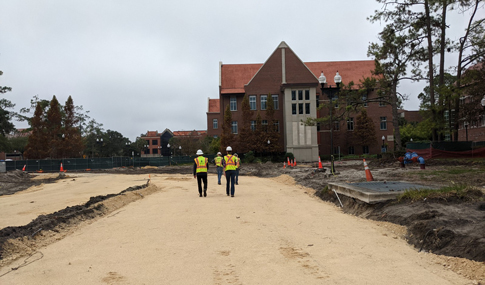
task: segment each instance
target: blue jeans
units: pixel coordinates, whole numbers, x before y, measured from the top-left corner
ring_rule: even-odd
[[[217,171],[218,179],[218,184],[221,184],[221,177],[223,173],[223,168],[221,167],[216,167]]]
[[[232,194],[230,195],[234,196],[235,190],[235,185],[234,187],[235,182],[236,170],[230,170],[225,172],[226,176],[226,193],[227,195]],[[230,194],[229,192],[230,190]]]
[[[238,184],[239,169],[238,167],[236,170],[235,181],[235,183]]]

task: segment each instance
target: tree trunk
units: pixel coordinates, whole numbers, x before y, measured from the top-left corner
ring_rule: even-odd
[[[433,43],[431,25],[431,17],[430,13],[429,0],[425,0],[425,10],[426,30],[427,28],[426,34],[428,46],[427,51],[428,49],[428,60],[429,76],[428,74],[429,80],[430,100],[432,115],[432,121],[435,122],[438,120],[435,103],[434,67],[433,66]],[[436,142],[438,135],[437,128],[433,126],[432,133],[432,140]]]
[[[400,129],[398,115],[398,104],[397,91],[397,87],[398,81],[394,79],[392,89],[392,94],[390,98],[392,110],[392,122],[394,130],[394,134],[395,144],[396,149],[395,150],[399,151],[402,149],[402,145],[400,133]]]

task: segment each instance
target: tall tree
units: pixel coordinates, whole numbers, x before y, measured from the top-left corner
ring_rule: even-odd
[[[62,128],[62,116],[60,106],[58,101],[55,95],[54,95],[50,103],[49,109],[47,112],[47,114],[45,126],[48,138],[47,139],[49,146],[49,158],[62,158],[62,154],[60,150],[62,149],[62,141],[63,137]]]
[[[249,98],[248,98],[247,93],[243,98],[241,106],[242,112],[242,124],[239,132],[238,151],[244,153],[248,152],[251,148],[251,144],[253,132],[251,130],[251,122],[253,115],[253,111],[250,110]]]
[[[15,127],[11,120],[15,113],[8,111],[7,109],[13,108],[15,105],[5,98],[1,98],[0,101],[0,151],[6,151],[10,148],[7,138],[6,140],[6,135],[15,130]],[[3,94],[12,90],[11,87],[4,86],[0,86],[0,94]],[[4,73],[0,70],[0,76]]]
[[[49,152],[49,144],[46,130],[45,126],[44,113],[41,104],[38,102],[33,116],[30,121],[32,132],[28,139],[28,142],[24,153],[24,157],[31,159],[42,159],[48,156]]]
[[[74,158],[81,157],[84,147],[79,126],[79,119],[75,115],[75,109],[72,98],[73,97],[69,96],[64,107],[64,125],[63,135],[64,135],[61,147],[61,152],[63,157],[70,158]]]
[[[463,118],[469,118],[470,112],[470,106],[466,107],[462,110],[460,99],[463,93],[467,95],[473,94],[473,89],[463,92],[462,85],[475,85],[474,83],[482,81],[475,76],[481,74],[474,70],[469,73],[468,82],[463,82],[462,76],[466,68],[485,60],[485,19],[483,18],[475,21],[475,17],[480,4],[483,0],[475,0],[473,1],[463,1],[461,7],[465,11],[471,9],[470,17],[464,35],[460,38],[459,42],[455,47],[458,52],[458,54],[456,88],[457,93],[454,98],[454,109],[455,113],[454,128],[454,140],[458,142],[458,132],[460,123]],[[475,100],[469,100],[467,103],[471,102],[476,103],[476,97]],[[483,63],[478,69],[478,70],[483,69]]]
[[[226,147],[229,146],[234,145],[235,142],[234,135],[232,132],[232,115],[231,113],[229,104],[228,104],[225,109],[224,114],[224,118],[222,126],[221,140],[220,145],[221,143],[221,151],[225,151]]]

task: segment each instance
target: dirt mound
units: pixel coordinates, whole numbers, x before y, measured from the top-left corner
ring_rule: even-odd
[[[64,173],[55,174],[47,176],[39,176],[33,175],[29,173],[18,170],[14,170],[6,173],[0,173],[0,195],[10,195],[20,191],[22,191],[32,186],[39,185],[43,183],[52,183],[57,180],[66,178]]]
[[[36,249],[61,239],[76,229],[81,223],[91,221],[99,217],[107,215],[127,204],[142,198],[157,191],[158,187],[146,184],[140,186],[130,187],[117,194],[103,195],[92,197],[85,204],[68,207],[62,210],[46,215],[41,215],[25,226],[13,227],[7,227],[0,230],[0,266],[4,265],[17,258],[35,253]]]

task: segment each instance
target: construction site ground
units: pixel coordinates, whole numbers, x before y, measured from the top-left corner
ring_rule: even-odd
[[[272,163],[242,165],[234,199],[225,195],[225,180],[218,186],[214,166],[209,169],[208,197],[198,197],[196,180],[192,175],[192,165],[137,168],[122,168],[91,172],[77,172],[32,174],[16,171],[0,174],[0,284],[485,284],[485,166],[483,161],[465,160],[430,160],[423,171],[417,164],[401,168],[398,162],[378,160],[367,161],[376,181],[404,181],[437,187],[463,183],[474,189],[465,196],[453,192],[443,196],[415,201],[403,200],[368,204],[353,198],[335,194],[326,187],[331,182],[364,182],[366,177],[362,160],[336,162],[337,175],[329,174],[328,163],[324,164],[325,171],[319,170],[316,164],[301,164],[292,168]]]

